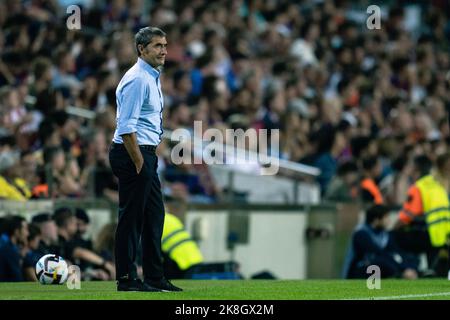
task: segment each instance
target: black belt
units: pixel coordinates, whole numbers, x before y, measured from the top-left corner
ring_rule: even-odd
[[[157,146],[153,145],[139,145],[140,148],[146,150],[148,150],[154,152],[156,151]]]
[[[139,145],[140,150],[141,149],[148,150],[152,152],[155,152],[157,147],[158,146],[152,145]],[[111,146],[113,148],[125,148],[123,144],[114,143],[114,141]]]

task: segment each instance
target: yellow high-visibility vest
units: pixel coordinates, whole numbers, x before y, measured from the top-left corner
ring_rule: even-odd
[[[22,194],[16,187],[8,182],[4,177],[0,176],[0,199],[14,200],[21,201],[26,201],[27,197]]]
[[[28,199],[31,198],[32,194],[32,193],[25,180],[21,178],[16,178],[15,177],[14,182],[16,189],[19,188],[20,188],[21,193]]]
[[[164,223],[162,239],[162,251],[167,254],[170,258],[176,262],[180,270],[186,270],[195,265],[203,262],[203,257],[196,243],[185,229],[181,221],[175,216],[169,213],[166,213]]]
[[[420,191],[426,223],[427,225],[431,243],[435,247],[441,247],[447,243],[447,239],[450,233],[450,204],[447,192],[443,186],[431,175],[427,175],[418,180],[416,184]]]

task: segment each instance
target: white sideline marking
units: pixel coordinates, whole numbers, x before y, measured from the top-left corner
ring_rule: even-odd
[[[395,300],[400,299],[417,298],[421,298],[439,296],[449,296],[450,292],[443,292],[439,293],[419,294],[402,295],[396,296],[375,297],[360,298],[354,299],[343,299],[346,300]]]

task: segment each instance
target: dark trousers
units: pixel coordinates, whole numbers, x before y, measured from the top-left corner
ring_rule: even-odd
[[[395,240],[398,245],[403,251],[417,255],[425,253],[427,257],[427,262],[429,267],[432,268],[435,262],[438,251],[431,243],[428,230],[424,227],[416,227],[412,228],[404,227],[391,232]]]
[[[368,278],[367,267],[371,265],[375,265],[380,268],[381,276],[382,278],[401,277],[403,271],[401,267],[393,258],[386,254],[380,254],[378,255],[374,255],[368,259],[357,261],[353,263],[350,269],[348,278],[353,279],[361,279]]]
[[[160,182],[156,172],[157,166],[157,157],[154,150],[139,146],[144,159],[144,166],[138,175],[135,166],[125,147],[119,144],[112,144],[109,154],[109,158],[112,170],[119,180],[119,211],[118,224],[115,237],[116,279],[120,280],[137,278],[136,262],[137,251],[140,240],[142,248],[142,262],[144,277],[148,279],[159,279],[163,277],[163,266],[161,248],[161,241],[165,214]]]

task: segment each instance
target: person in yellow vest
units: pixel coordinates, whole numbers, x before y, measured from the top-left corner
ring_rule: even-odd
[[[165,216],[162,239],[161,243],[164,260],[165,277],[168,279],[178,279],[188,277],[195,269],[198,266],[203,262],[203,256],[198,246],[191,236],[186,230],[181,220],[171,213],[166,212]]]
[[[8,181],[4,176],[0,176],[0,199],[23,201],[27,200],[27,197],[13,184]],[[19,180],[19,184],[23,181]]]
[[[423,224],[427,231],[426,237],[422,237],[422,243],[417,247],[424,248],[430,248],[428,251],[430,267],[435,270],[437,275],[444,276],[449,270],[449,254],[448,250],[449,246],[450,226],[450,203],[449,199],[450,189],[450,153],[445,153],[438,156],[436,161],[435,168],[430,173],[422,175],[408,191],[408,198],[399,214],[399,218],[395,229],[399,230],[404,229],[410,226]],[[397,241],[406,251],[408,246],[402,245],[402,241]],[[441,264],[436,263],[445,259],[447,263]],[[418,238],[417,235],[413,238]]]
[[[28,186],[26,181],[20,177],[20,167],[15,157],[11,155],[2,157],[0,164],[0,199],[13,200],[20,201],[24,201],[30,198],[32,194]]]

